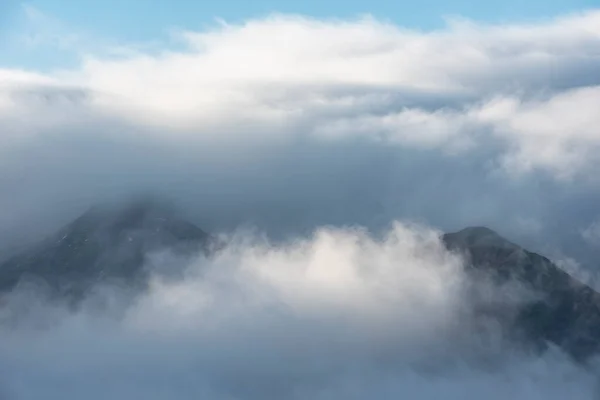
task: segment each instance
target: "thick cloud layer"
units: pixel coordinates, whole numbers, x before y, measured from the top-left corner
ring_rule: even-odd
[[[462,273],[461,259],[445,250],[437,232],[420,226],[396,224],[387,234],[377,240],[360,230],[322,229],[308,238],[276,246],[257,235],[238,234],[219,255],[209,260],[200,258],[189,263],[184,281],[155,279],[150,290],[125,312],[117,305],[99,312],[97,298],[75,315],[33,300],[27,292],[17,293],[4,304],[2,317],[18,306],[21,318],[10,326],[4,318],[0,332],[0,356],[1,386],[6,399],[144,398],[157,399],[259,399],[270,398],[293,399],[389,399],[408,396],[422,399],[459,398],[590,399],[597,395],[597,375],[594,369],[574,365],[557,351],[538,358],[508,346],[494,321],[474,318],[472,297],[467,296],[470,281]],[[511,295],[505,291],[489,291],[487,301],[498,295]],[[99,296],[109,300],[117,292],[105,291]]]
[[[592,11],[526,25],[486,26],[467,21],[451,21],[446,29],[428,32],[413,31],[368,18],[350,21],[318,20],[296,16],[277,15],[236,25],[223,24],[200,32],[178,32],[162,51],[141,52],[133,46],[93,53],[78,52],[82,62],[77,68],[49,73],[11,69],[0,70],[0,237],[6,248],[49,231],[93,202],[144,190],[173,195],[206,230],[230,229],[241,223],[256,224],[274,234],[308,231],[323,224],[360,224],[377,230],[396,218],[425,221],[446,230],[473,224],[488,225],[534,248],[586,262],[595,251],[581,235],[597,217],[598,186],[596,178],[600,95],[600,13]]]

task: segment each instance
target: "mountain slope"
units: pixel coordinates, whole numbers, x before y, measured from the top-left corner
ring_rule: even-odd
[[[116,282],[131,286],[143,285],[146,277],[146,272],[143,268],[148,254],[155,251],[168,250],[183,254],[205,249],[209,241],[209,235],[194,225],[178,218],[170,207],[155,200],[142,199],[119,207],[94,207],[36,247],[9,259],[0,265],[0,292],[7,292],[24,280],[31,280],[43,286],[53,294],[68,297],[75,300],[81,298],[89,288],[99,283]]]
[[[557,345],[578,359],[584,359],[600,350],[600,294],[572,277],[543,256],[528,251],[505,239],[490,229],[481,227],[471,227],[455,233],[445,234],[443,240],[448,249],[459,252],[464,255],[467,262],[467,270],[473,273],[484,273],[499,284],[511,281],[520,283],[540,297],[523,305],[517,312],[513,327],[525,335],[529,339],[540,344],[546,341]]]

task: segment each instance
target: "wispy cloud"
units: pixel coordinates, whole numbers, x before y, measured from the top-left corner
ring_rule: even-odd
[[[25,26],[20,37],[21,44],[33,49],[40,47],[49,47],[61,50],[76,51],[82,48],[82,41],[80,33],[76,33],[61,21],[46,14],[37,8],[27,4],[23,4],[22,9],[25,19]]]

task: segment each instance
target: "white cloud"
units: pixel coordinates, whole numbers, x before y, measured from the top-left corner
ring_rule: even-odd
[[[596,85],[600,84],[600,12],[592,12],[529,25],[488,26],[453,20],[447,29],[429,32],[411,31],[370,18],[349,21],[319,20],[296,16],[277,15],[236,25],[223,24],[205,32],[182,32],[179,37],[188,45],[184,50],[165,49],[160,54],[138,52],[117,58],[86,54],[79,68],[46,76],[31,76],[30,83],[39,84],[41,80],[78,87],[87,92],[86,106],[92,114],[122,118],[137,125],[189,131],[196,135],[229,137],[235,131],[234,140],[255,140],[254,136],[268,133],[269,138],[298,134],[343,138],[358,133],[369,140],[381,140],[393,144],[449,148],[451,153],[484,145],[494,132],[508,146],[498,158],[506,167],[522,171],[539,168],[561,176],[572,175],[596,162],[593,152],[598,143],[596,111],[599,97]],[[3,71],[0,82],[23,82],[26,73]],[[53,103],[45,113],[54,115],[57,111]],[[20,105],[29,109],[32,105],[26,102]]]
[[[515,147],[516,152],[505,155],[505,162],[526,170],[533,168],[547,169],[561,176],[572,174],[584,168],[597,165],[598,159],[596,155],[600,144],[600,136],[597,129],[600,119],[596,111],[600,105],[600,86],[595,86],[561,92],[546,99],[519,103],[517,99],[505,100],[504,111],[490,117],[498,134],[508,137]]]
[[[466,392],[471,397],[530,399],[590,398],[595,392],[593,369],[587,372],[554,353],[540,359],[513,351],[502,342],[501,334],[473,319],[460,259],[443,248],[437,232],[419,225],[396,224],[379,240],[360,230],[323,228],[307,239],[278,245],[257,236],[238,235],[224,252],[209,260],[201,258],[190,262],[184,282],[155,281],[148,293],[118,317],[83,311],[73,314],[55,313],[47,304],[24,296],[7,306],[29,306],[30,316],[39,322],[40,313],[55,323],[43,329],[23,322],[14,329],[0,329],[0,387],[8,398],[120,398],[185,399],[199,396],[210,399],[308,398],[327,399],[377,397],[464,398]]]

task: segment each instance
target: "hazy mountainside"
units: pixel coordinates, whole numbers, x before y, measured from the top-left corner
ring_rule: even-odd
[[[530,252],[506,240],[490,229],[481,227],[472,227],[455,233],[445,234],[442,239],[450,250],[459,251],[465,256],[468,271],[485,274],[500,284],[511,281],[520,283],[540,297],[525,304],[517,311],[513,326],[528,338],[542,344],[547,341],[558,345],[578,359],[583,359],[600,350],[600,294],[572,277],[543,256]]]
[[[76,301],[84,297],[89,289],[100,283],[117,283],[136,288],[143,288],[148,276],[146,266],[148,254],[165,250],[180,254],[193,254],[199,251],[207,252],[212,238],[198,227],[182,219],[168,206],[152,200],[140,200],[121,207],[94,207],[40,244],[3,262],[0,266],[0,292],[9,292],[23,282],[33,281],[53,295]],[[476,227],[443,235],[442,239],[449,250],[460,252],[465,258],[468,272],[473,275],[491,277],[495,283],[518,282],[539,297],[511,309],[510,328],[538,344],[555,343],[580,360],[600,349],[600,294],[570,276],[544,257],[527,251],[486,228]],[[504,305],[505,310],[515,305]]]
[[[139,200],[122,207],[94,207],[52,236],[33,248],[10,258],[0,265],[0,291],[5,292],[14,288],[20,281],[31,280],[49,290],[50,293],[69,297],[72,301],[81,298],[89,288],[99,283],[113,282],[133,286],[144,285],[147,271],[143,268],[148,254],[163,250],[175,251],[180,254],[206,249],[209,241],[209,235],[196,226],[177,217],[176,213],[168,205],[152,200]]]

